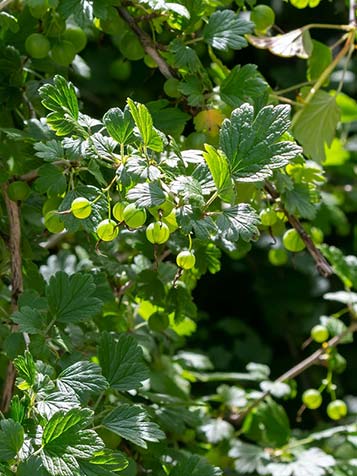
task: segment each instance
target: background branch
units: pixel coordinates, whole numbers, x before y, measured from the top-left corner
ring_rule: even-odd
[[[125,8],[121,7],[117,7],[119,13],[133,31],[136,34],[144,49],[146,54],[150,56],[157,64],[160,71],[165,78],[170,78],[174,76],[169,66],[166,62],[161,56],[158,52],[154,43],[149,35],[140,28],[137,22],[128,12]]]
[[[325,258],[322,254],[317,248],[309,235],[305,230],[298,218],[293,215],[288,213],[286,209],[283,206],[283,211],[292,227],[295,228],[304,242],[308,251],[314,260],[317,268],[319,272],[322,276],[327,277],[333,274],[333,270]],[[270,194],[271,198],[275,201],[279,198],[279,194],[275,188],[270,182],[266,181],[265,186],[266,191]]]
[[[313,365],[319,362],[328,349],[335,348],[348,333],[353,333],[357,331],[357,321],[353,321],[349,327],[341,334],[332,338],[312,354],[284,373],[277,378],[273,383],[285,382],[296,377]],[[238,426],[246,416],[248,414],[270,395],[271,391],[266,391],[256,400],[244,410],[230,419],[234,424]]]
[[[20,214],[19,205],[15,202],[9,199],[7,192],[7,184],[2,187],[3,191],[3,195],[8,215],[9,223],[9,245],[11,260],[11,307],[14,312],[17,308],[18,297],[22,293],[23,289],[22,261],[21,254],[21,235]],[[2,397],[0,406],[0,410],[4,413],[8,411],[13,392],[16,375],[15,369],[11,361],[10,361],[8,365],[4,384]],[[14,331],[18,326],[13,326],[11,331]]]

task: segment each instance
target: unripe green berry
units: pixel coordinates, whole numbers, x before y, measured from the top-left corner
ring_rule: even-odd
[[[123,211],[123,216],[124,220],[128,227],[133,228],[138,228],[144,225],[144,224],[146,220],[146,211],[143,209],[138,208],[133,204],[128,204]]]
[[[185,250],[179,253],[176,258],[176,262],[179,267],[185,270],[188,270],[193,268],[195,264],[196,260],[195,256],[194,255],[191,251]]]
[[[315,389],[309,389],[304,392],[302,396],[302,400],[305,406],[310,409],[315,409],[319,408],[322,402],[322,397],[319,391]]]
[[[344,401],[340,400],[335,400],[331,402],[330,402],[327,407],[327,415],[333,420],[338,420],[346,416],[347,414],[347,406]]]
[[[92,209],[91,202],[90,204],[89,200],[84,197],[78,197],[72,201],[71,207],[71,211],[74,216],[79,219],[84,219],[89,217],[91,213]]]
[[[148,240],[149,241],[153,244],[163,244],[169,239],[170,233],[168,226],[164,223],[159,221],[151,223],[150,223],[146,229],[146,236]]]
[[[319,324],[314,326],[311,330],[311,337],[314,341],[318,343],[322,343],[326,341],[329,337],[329,333],[328,329],[324,326]]]
[[[111,241],[115,239],[118,235],[119,230],[115,221],[109,219],[105,219],[98,224],[96,231],[98,237],[103,241]]]

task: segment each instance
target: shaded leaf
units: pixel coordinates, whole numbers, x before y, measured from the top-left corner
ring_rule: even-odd
[[[257,70],[257,66],[253,64],[248,64],[243,66],[238,65],[234,67],[222,83],[220,88],[222,100],[233,107],[238,107],[247,102],[253,104],[262,97],[269,88],[268,84],[262,76]]]
[[[210,17],[208,22],[203,31],[204,38],[208,44],[219,50],[236,49],[240,49],[247,46],[247,42],[244,35],[252,32],[254,24],[240,17],[230,10],[215,11]]]
[[[221,236],[230,241],[236,241],[241,238],[245,241],[250,241],[256,239],[259,235],[259,231],[257,227],[259,223],[259,219],[254,209],[249,204],[238,204],[236,206],[224,209],[218,216],[216,221],[220,236]]]
[[[78,273],[68,276],[65,272],[59,271],[50,280],[49,284],[46,290],[46,295],[49,302],[49,309],[52,316],[56,321],[64,323],[71,323],[78,322],[93,316],[100,310],[102,303],[98,298],[93,297],[96,287],[94,283],[93,278],[90,274]]]
[[[57,384],[60,391],[64,393],[75,393],[80,398],[87,393],[98,393],[106,389],[108,385],[106,380],[101,373],[100,367],[94,363],[85,361],[77,362],[64,370],[60,373],[57,379]]]
[[[21,448],[23,444],[24,440],[24,428],[18,423],[11,419],[5,419],[0,422],[0,460],[7,461],[13,459]]]
[[[147,441],[153,442],[157,442],[165,438],[165,434],[160,429],[156,423],[150,421],[147,414],[143,408],[139,405],[123,404],[111,412],[103,421],[103,425],[110,430],[135,444],[144,448],[147,448]]]
[[[143,353],[141,348],[137,343],[134,337],[127,334],[120,334],[117,338],[115,335],[104,332],[101,337],[98,350],[98,355],[103,374],[105,376],[111,387],[121,391],[125,391],[139,388],[142,382],[149,377],[149,371],[143,359]]]

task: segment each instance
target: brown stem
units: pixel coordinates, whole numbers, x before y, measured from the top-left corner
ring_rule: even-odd
[[[277,378],[273,383],[285,382],[296,377],[313,365],[319,362],[321,358],[329,348],[335,348],[348,333],[353,333],[357,331],[357,322],[353,321],[349,327],[342,333],[332,338],[313,353],[302,361]],[[262,394],[260,398],[251,403],[248,407],[238,414],[234,415],[234,424],[237,425],[241,423],[245,416],[262,402],[266,397],[270,395],[270,391],[267,391]]]
[[[150,36],[139,27],[136,20],[131,16],[125,8],[121,7],[117,7],[118,12],[137,36],[142,45],[144,49],[146,54],[150,56],[157,64],[160,71],[165,78],[170,78],[174,76],[169,66],[166,62],[161,56],[158,52],[156,47]]]
[[[325,258],[322,254],[317,248],[311,238],[302,225],[298,218],[291,214],[289,214],[287,210],[283,208],[284,213],[292,227],[295,228],[304,242],[308,251],[314,260],[317,268],[319,272],[322,276],[327,277],[333,274],[333,270]],[[270,182],[265,182],[265,188],[275,202],[279,197],[278,192]]]
[[[17,308],[17,303],[19,295],[23,292],[22,260],[21,255],[21,237],[20,214],[19,207],[17,203],[9,199],[7,192],[7,183],[3,187],[3,195],[9,219],[9,232],[10,230],[9,246],[11,258],[11,307],[14,312]],[[0,407],[1,411],[5,413],[8,411],[13,392],[14,385],[16,376],[16,372],[12,362],[9,362],[5,379]],[[18,326],[13,326],[11,331],[15,331]]]

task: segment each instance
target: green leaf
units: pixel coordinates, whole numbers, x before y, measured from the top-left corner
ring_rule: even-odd
[[[312,40],[313,48],[312,53],[307,62],[308,66],[307,73],[307,79],[310,81],[317,81],[325,69],[329,66],[332,61],[332,52],[330,48],[326,45],[316,40]]]
[[[36,375],[36,367],[32,355],[26,350],[24,356],[19,356],[14,359],[14,365],[18,373],[18,376],[24,380],[30,387],[34,384]]]
[[[256,239],[259,235],[259,231],[257,227],[259,223],[259,219],[254,209],[249,204],[239,204],[235,206],[223,209],[219,214],[216,221],[220,236],[230,241],[236,241],[240,238],[247,242]]]
[[[333,317],[321,316],[320,319],[321,324],[327,328],[329,332],[330,337],[339,336],[345,333],[347,329],[347,327],[342,321],[338,319]],[[349,343],[353,342],[353,335],[350,331],[341,339],[340,343]]]
[[[93,4],[96,3],[91,0],[63,0],[59,3],[58,10],[65,19],[71,16],[76,19],[76,22],[79,26],[84,27],[88,25],[88,22],[92,24],[93,18]]]
[[[318,448],[311,448],[300,453],[295,462],[287,463],[271,463],[267,465],[267,471],[274,476],[286,475],[287,476],[325,476],[331,467],[332,468],[336,463],[335,459],[330,455],[328,455]]]
[[[245,418],[242,430],[247,437],[263,445],[268,445],[271,447],[280,447],[288,442],[290,435],[290,430],[289,421],[284,408],[273,400],[268,398],[249,413],[247,417]]]
[[[105,427],[122,437],[143,448],[147,448],[147,441],[152,442],[157,442],[165,438],[165,434],[160,429],[156,423],[150,421],[146,412],[140,405],[124,404],[115,409],[104,419],[103,424]]]
[[[235,49],[240,49],[247,46],[247,42],[243,35],[250,33],[252,31],[254,24],[239,17],[231,10],[224,10],[222,11],[217,11],[210,16],[209,21],[205,28],[204,27],[203,35],[206,42],[218,50],[226,50],[230,48]]]
[[[67,212],[61,215],[61,218],[64,223],[67,230],[74,232],[82,228],[88,232],[93,232],[97,226],[107,215],[108,211],[108,207],[106,199],[103,197],[97,198],[100,194],[100,190],[93,186],[87,185],[89,186],[79,186],[67,193],[59,208],[59,212]],[[72,213],[68,213],[70,209],[72,201],[78,197],[83,197],[88,199],[92,204],[92,211],[89,217],[79,221]]]
[[[158,133],[153,126],[152,118],[146,106],[142,104],[135,102],[129,98],[128,98],[127,102],[131,113],[135,123],[139,131],[144,145],[148,148],[160,153],[163,149],[163,143],[162,139]]]
[[[293,128],[294,136],[303,147],[305,154],[318,162],[323,162],[325,158],[325,145],[330,146],[335,135],[337,125],[340,118],[340,111],[336,103],[336,98],[324,91],[318,90],[315,94],[310,102],[303,108],[302,112],[297,112],[298,116]]]
[[[253,473],[257,471],[261,467],[262,459],[263,461],[266,457],[264,449],[259,446],[250,444],[244,443],[238,440],[234,440],[231,448],[229,451],[229,456],[235,459],[234,465],[237,472],[244,475]]]
[[[222,419],[218,418],[216,419],[211,419],[206,423],[200,426],[199,430],[204,433],[206,439],[209,443],[216,444],[224,440],[231,438],[234,432],[234,427],[229,423]]]
[[[288,190],[283,194],[284,204],[287,210],[291,214],[296,214],[304,218],[311,220],[315,218],[317,211],[317,206],[311,202],[312,200],[311,191],[308,185],[300,183],[301,184],[297,183],[292,190]]]
[[[167,311],[171,313],[172,312],[174,316],[175,323],[179,323],[186,318],[195,318],[197,314],[197,309],[189,292],[184,286],[180,284],[175,287],[171,287],[168,293],[167,298],[168,304]]]
[[[46,142],[39,142],[34,144],[34,149],[37,151],[35,155],[40,158],[46,161],[50,162],[56,160],[64,160],[64,150],[60,141],[55,140],[51,140]]]
[[[170,473],[170,476],[221,476],[223,471],[219,468],[211,465],[204,459],[198,455],[190,455],[186,454],[183,458],[179,460],[177,464],[174,468]]]
[[[234,67],[222,83],[220,88],[222,100],[231,106],[236,108],[247,102],[254,105],[255,102],[260,99],[269,90],[269,85],[257,70],[257,66],[253,64],[247,64],[242,67],[238,65]]]
[[[131,142],[133,138],[133,133],[134,123],[128,107],[125,107],[123,112],[120,108],[110,108],[107,112],[103,117],[103,121],[105,125],[107,130],[111,137],[121,144],[127,144]]]
[[[149,183],[141,183],[136,185],[128,191],[126,197],[129,201],[134,202],[137,207],[142,208],[148,208],[158,206],[164,202],[166,198],[165,194],[160,186],[157,182],[153,182]]]
[[[27,476],[31,475],[42,476],[48,476],[48,474],[45,470],[41,463],[41,462],[40,458],[31,456],[30,458],[25,461],[21,462],[19,466],[17,471],[16,476]]]
[[[325,245],[321,245],[320,249],[324,255],[329,261],[331,264],[333,269],[336,274],[347,288],[353,288],[357,289],[357,257],[352,255],[344,256],[341,250],[336,247],[332,246]]]
[[[17,18],[10,14],[6,12],[0,12],[0,27],[1,31],[5,32],[6,30],[10,30],[11,32],[16,33],[19,29],[18,21]]]
[[[19,325],[20,332],[26,332],[30,334],[37,334],[43,330],[46,321],[43,315],[39,311],[28,306],[22,306],[19,311],[17,311],[10,317],[14,322]]]
[[[24,440],[24,428],[18,423],[11,419],[7,419],[0,422],[0,460],[7,461],[13,459],[21,448],[23,444]]]
[[[281,167],[300,154],[301,150],[294,142],[286,141],[278,141],[289,128],[290,124],[289,116],[291,107],[285,105],[273,106],[267,106],[261,109],[254,119],[254,107],[246,103],[232,112],[231,119],[224,119],[220,133],[220,146],[227,157],[229,163],[231,176],[238,181],[253,182],[260,181],[272,175],[273,170]]]
[[[208,166],[211,173],[218,192],[219,197],[223,200],[229,203],[233,199],[234,195],[234,191],[231,180],[230,175],[228,163],[225,155],[218,151],[212,146],[208,144],[205,144],[206,152],[203,153],[203,156]]]
[[[61,75],[56,75],[53,80],[53,84],[46,84],[39,89],[39,93],[41,97],[43,105],[52,112],[48,115],[47,120],[49,127],[55,131],[57,135],[62,136],[71,133],[75,127],[79,114],[78,103],[73,84],[68,82]]]
[[[60,373],[57,379],[57,384],[60,391],[64,393],[75,393],[79,398],[83,397],[86,393],[98,393],[106,389],[108,385],[106,379],[102,376],[100,367],[92,362],[83,361],[77,362]]]
[[[102,450],[104,444],[94,431],[85,429],[91,422],[92,412],[87,409],[73,409],[67,412],[61,411],[54,414],[44,427],[42,438],[42,449],[40,454],[42,462],[47,471],[53,476],[71,476],[79,471],[79,464],[76,458],[85,459],[89,459],[98,451]]]
[[[176,39],[171,42],[169,46],[169,50],[173,57],[173,63],[176,68],[183,69],[191,74],[199,72],[203,67],[201,62],[195,50],[192,48],[186,45],[180,39]]]
[[[110,385],[112,387],[120,391],[125,391],[135,389],[141,387],[141,383],[149,377],[148,369],[143,359],[143,353],[141,348],[137,343],[134,337],[127,334],[120,334],[117,338],[115,335],[104,332],[101,337],[98,350],[98,356],[103,373]]]
[[[37,191],[43,194],[47,193],[49,197],[50,196],[56,196],[61,195],[66,192],[67,184],[66,179],[62,171],[53,165],[47,164],[39,168],[38,173],[39,177],[35,180],[35,187]]]
[[[80,408],[80,402],[77,397],[74,393],[70,394],[65,394],[61,392],[56,392],[48,393],[44,390],[38,393],[36,399],[36,407],[39,414],[46,419],[50,419],[53,415],[59,411],[68,411],[75,408]]]
[[[282,398],[282,397],[290,395],[291,391],[291,389],[289,385],[283,382],[264,381],[260,383],[260,388],[261,388],[263,392],[268,392],[273,396],[277,398]]]
[[[80,461],[79,464],[83,475],[88,476],[112,476],[118,472],[124,470],[128,465],[128,461],[126,457],[122,453],[118,452],[114,452],[108,449],[104,449],[94,454],[94,456],[88,461]]]
[[[94,283],[93,278],[90,274],[78,273],[68,276],[65,272],[61,271],[51,277],[49,284],[46,290],[46,294],[49,304],[49,308],[52,318],[61,323],[72,323],[81,321],[94,316],[101,309],[102,303],[98,298],[93,297],[96,287]]]
[[[353,121],[357,121],[357,102],[352,98],[346,94],[339,92],[336,96],[336,103],[339,108],[341,112],[341,123],[348,123]],[[337,91],[330,91],[330,93],[334,95]]]
[[[188,104],[194,107],[199,105],[204,104],[204,97],[203,93],[205,88],[204,87],[201,80],[196,76],[186,76],[185,81],[181,81],[178,88],[179,92],[186,96],[187,96],[187,100]]]
[[[185,125],[191,116],[183,111],[177,107],[167,107],[170,105],[169,101],[162,99],[163,100],[152,101],[146,104],[152,116],[154,125],[160,130],[169,135],[178,136],[183,132]]]

